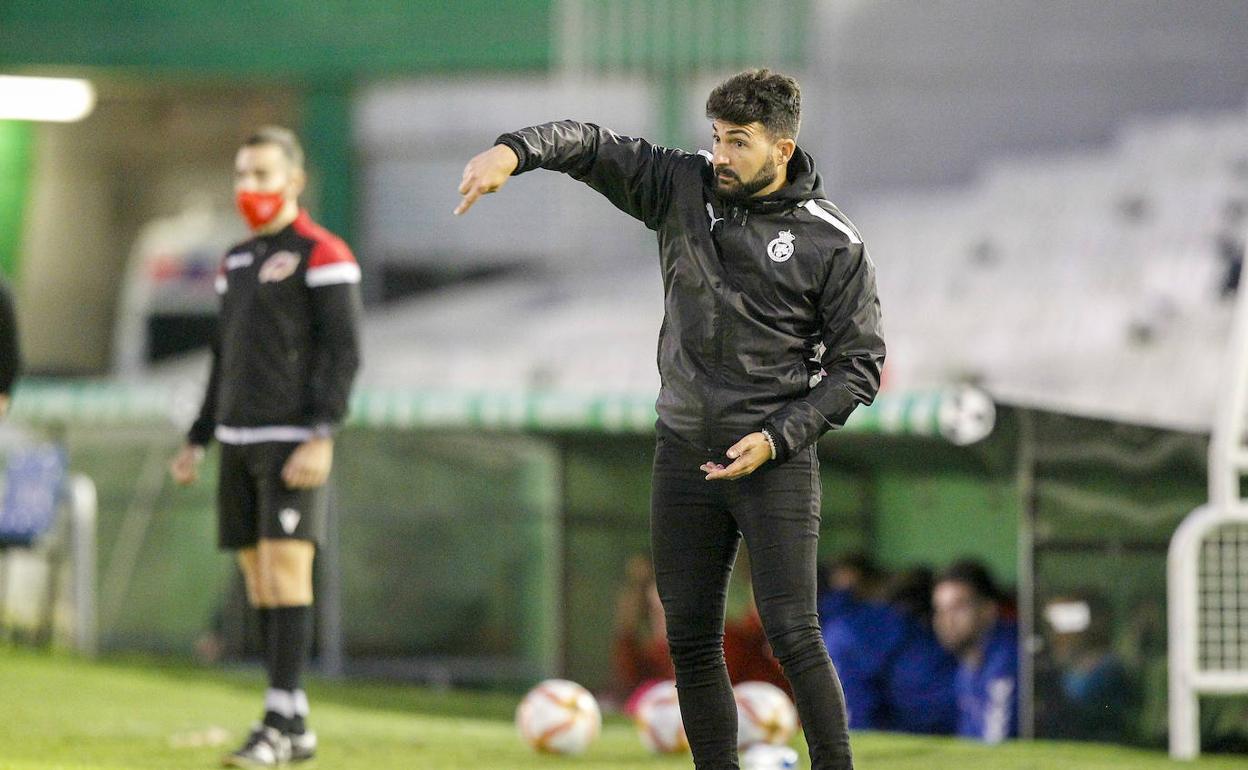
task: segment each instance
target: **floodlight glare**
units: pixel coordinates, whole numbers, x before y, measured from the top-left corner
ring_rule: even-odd
[[[76,79],[0,75],[0,120],[15,120],[65,122],[82,121],[95,107],[96,97],[94,86],[88,80]]]

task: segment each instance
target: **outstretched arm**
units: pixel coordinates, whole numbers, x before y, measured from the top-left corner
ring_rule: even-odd
[[[673,173],[679,161],[690,156],[680,151],[657,147],[642,139],[622,136],[593,124],[570,121],[559,121],[526,128],[500,136],[493,148],[474,157],[466,167],[459,191],[463,198],[455,213],[464,213],[481,195],[501,189],[508,176],[539,168],[565,173],[585,183],[608,198],[617,207],[655,230],[668,206]]]

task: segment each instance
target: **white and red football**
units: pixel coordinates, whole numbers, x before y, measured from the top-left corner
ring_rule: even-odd
[[[689,744],[684,730],[675,681],[667,680],[652,685],[637,699],[634,718],[642,744],[653,753],[664,754],[685,752],[689,750]]]
[[[540,683],[527,693],[518,706],[516,714],[516,726],[523,740],[536,751],[557,754],[579,754],[584,752],[601,732],[601,713],[596,700],[590,692],[576,682],[551,678]]]
[[[752,681],[740,683],[733,688],[738,717],[738,745],[741,750],[760,743],[775,745],[786,745],[795,735],[798,725],[798,719],[796,709],[786,693],[774,685],[764,682]]]

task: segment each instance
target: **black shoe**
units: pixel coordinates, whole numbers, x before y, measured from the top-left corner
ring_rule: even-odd
[[[285,736],[288,740],[290,746],[289,761],[293,763],[307,761],[315,758],[317,746],[317,737],[314,731],[306,730],[302,733],[286,733]]]
[[[223,765],[227,767],[249,768],[274,767],[284,764],[291,758],[291,740],[276,729],[258,724],[252,731],[244,745],[234,752],[223,758]]]

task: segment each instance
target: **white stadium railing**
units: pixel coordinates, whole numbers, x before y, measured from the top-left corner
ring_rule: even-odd
[[[1169,620],[1169,692],[1170,754],[1177,759],[1193,759],[1200,754],[1199,695],[1248,693],[1248,504],[1204,505],[1187,517],[1172,538],[1168,562]]]
[[[1242,481],[1248,473],[1248,288],[1248,281],[1241,278],[1233,328],[1224,362],[1226,367],[1209,447],[1209,480],[1210,502],[1192,512],[1177,529],[1170,543],[1167,567],[1168,593],[1170,754],[1177,759],[1191,760],[1200,755],[1199,702],[1200,694],[1248,694],[1248,499],[1243,498]]]

